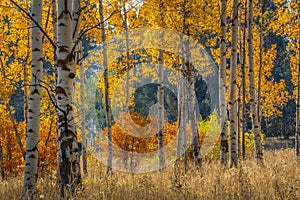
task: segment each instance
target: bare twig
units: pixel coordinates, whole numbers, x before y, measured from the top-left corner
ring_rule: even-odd
[[[57,46],[49,36],[46,32],[33,17],[23,8],[17,3],[13,0],[9,0],[18,8],[27,16],[32,20],[37,27],[44,35],[49,41],[55,50],[57,47]]]

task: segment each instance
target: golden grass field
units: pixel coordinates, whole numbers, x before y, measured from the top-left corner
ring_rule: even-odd
[[[202,169],[190,168],[185,174],[183,168],[171,166],[161,171],[145,174],[128,174],[113,171],[110,175],[106,175],[104,166],[94,164],[90,164],[89,176],[83,178],[83,187],[73,199],[88,199],[92,200],[101,199],[127,200],[134,199],[140,200],[177,199],[212,199],[216,200],[237,199],[278,199],[282,200],[295,199],[300,199],[300,161],[297,160],[292,149],[285,150],[265,151],[265,162],[264,166],[257,166],[254,159],[250,159],[240,162],[239,168],[221,169],[218,161],[207,163],[203,163]],[[0,199],[7,200],[20,199],[22,187],[22,177],[8,180],[4,182],[0,182]],[[56,187],[56,180],[50,176],[38,179],[38,198],[47,200],[58,199],[59,193]]]

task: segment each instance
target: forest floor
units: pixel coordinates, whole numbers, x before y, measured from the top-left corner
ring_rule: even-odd
[[[200,169],[190,167],[185,174],[183,167],[177,167],[171,166],[157,172],[141,174],[128,174],[113,171],[110,175],[106,175],[104,167],[94,162],[89,167],[89,175],[83,179],[83,187],[73,199],[85,199],[89,200],[104,199],[126,200],[137,199],[141,200],[145,199],[149,200],[168,199],[218,199],[222,200],[231,199],[296,199],[300,199],[300,161],[297,160],[292,149],[265,151],[264,166],[258,166],[253,158],[241,161],[238,168],[221,169],[218,161],[205,162]],[[7,200],[20,199],[22,187],[22,177],[17,177],[0,183],[0,199]],[[58,191],[56,185],[55,173],[51,176],[39,178],[38,183],[38,197],[41,199],[58,199]]]

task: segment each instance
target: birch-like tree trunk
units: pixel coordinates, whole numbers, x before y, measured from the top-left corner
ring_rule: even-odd
[[[121,11],[120,9],[120,14],[122,26],[124,30],[125,36],[125,40],[126,56],[125,61],[126,67],[125,65],[126,70],[125,85],[125,103],[123,107],[123,112],[128,112],[128,108],[130,99],[130,67],[131,69],[130,63],[129,44],[128,25],[127,15],[126,4],[125,0],[121,0],[122,4]],[[123,159],[124,165],[127,169],[128,166],[128,159],[129,153],[128,151],[124,151],[124,155]],[[131,156],[132,160],[134,157],[133,153]],[[133,167],[135,166],[130,166],[131,169],[135,168]],[[133,163],[133,160],[132,162],[129,163]]]
[[[244,23],[242,29],[243,27],[243,35],[242,42],[241,47],[242,45],[241,60],[242,81],[242,121],[241,119],[242,125],[242,137],[241,142],[242,158],[245,159],[246,148],[245,147],[245,134],[247,130],[246,129],[246,87],[246,74],[245,70],[246,56],[246,33],[247,15],[247,0],[246,0],[244,8]]]
[[[296,86],[297,91],[296,104],[296,123],[295,140],[295,144],[296,156],[299,157],[300,153],[300,143],[299,139],[300,135],[300,34],[298,34],[298,65],[297,70],[298,74],[297,79],[297,88]],[[298,25],[300,28],[300,4],[299,0],[297,0],[298,6],[298,16],[297,14]]]
[[[240,130],[240,98],[241,88],[239,87],[237,87],[238,91],[238,97],[236,105],[237,107],[236,106],[237,112],[237,119],[236,117],[237,125],[237,145],[238,147],[237,146],[238,152],[238,158],[240,158],[241,154],[241,139],[240,135],[241,137]]]
[[[252,118],[252,131],[254,135],[255,152],[257,161],[259,163],[263,163],[263,153],[261,140],[260,133],[260,125],[258,120],[257,111],[257,95],[255,87],[254,68],[253,46],[253,32],[252,34],[253,26],[253,0],[248,0],[248,10],[249,8],[248,17],[248,56],[249,62],[248,60],[249,66],[249,75],[250,95],[250,99]]]
[[[0,168],[1,178],[3,182],[5,179],[5,170],[4,166],[3,157],[2,145],[0,143]]]
[[[158,99],[158,148],[159,162],[159,166],[162,167],[163,167],[165,163],[164,150],[164,72],[163,65],[164,61],[163,54],[163,50],[159,50],[158,55],[158,91],[157,95]]]
[[[75,53],[73,48],[72,25],[72,0],[58,0],[58,26],[57,43],[58,47],[56,52],[57,56],[57,80],[56,93],[57,109],[58,149],[58,163],[61,188],[61,196],[68,198],[68,194],[65,193],[69,191],[71,196],[75,192],[75,188],[81,183],[81,178],[78,143],[76,133],[76,125],[74,119],[74,106],[75,74]]]
[[[182,85],[183,79],[181,71],[179,69],[178,73],[177,90],[178,101],[177,105],[178,111],[178,124],[177,137],[177,141],[176,158],[178,159],[181,157],[183,153],[183,123],[184,123],[182,118],[183,116],[183,89]],[[179,66],[179,56],[177,56],[177,60],[176,65]],[[178,161],[180,160],[176,160]]]
[[[258,80],[258,84],[257,101],[257,112],[258,122],[260,125],[261,127],[261,107],[260,103],[261,89],[261,82],[263,70],[263,55],[264,37],[263,27],[264,17],[264,0],[260,0],[260,2],[259,3],[261,8],[260,9],[260,30],[259,32],[260,36],[260,42],[259,59],[259,67]]]
[[[181,70],[179,70],[178,81],[178,125],[177,146],[177,158],[179,158],[183,155],[185,170],[187,167],[188,162],[187,145],[187,140],[186,129],[187,124],[186,122],[187,113],[187,108],[186,87],[186,80],[184,77],[182,72],[185,70],[184,59],[181,60],[183,61],[181,64]],[[179,64],[179,57],[178,59],[178,66]]]
[[[87,157],[86,146],[85,127],[85,94],[84,90],[85,86],[85,82],[84,67],[82,63],[81,62],[79,63],[80,67],[80,92],[81,110],[81,131],[82,149],[82,159],[83,171],[86,176],[87,174]],[[80,51],[79,58],[83,57],[82,56],[82,45],[80,45]]]
[[[124,19],[122,21],[122,25],[124,29],[125,34],[126,56],[126,73],[125,90],[125,99],[126,97],[125,104],[125,109],[127,110],[129,105],[130,95],[129,85],[130,79],[130,67],[131,69],[130,62],[129,45],[128,25],[127,12],[125,2],[125,0],[122,0],[122,5],[123,15]],[[122,15],[122,12],[121,13]]]
[[[106,35],[105,30],[104,24],[103,1],[101,0],[99,0],[99,4],[100,20],[102,23],[100,24],[101,34],[103,49],[102,54],[103,52],[103,63],[104,73],[105,91],[105,95],[106,115],[106,122],[108,134],[108,149],[107,168],[107,172],[109,172],[111,170],[112,166],[112,136],[111,117],[111,107],[109,95],[109,91],[108,72],[107,53]]]
[[[188,97],[189,113],[191,128],[192,133],[191,144],[191,156],[193,161],[195,165],[196,166],[200,167],[202,163],[202,160],[200,150],[200,145],[198,127],[196,111],[196,102],[195,85],[194,80],[195,82],[195,71],[194,67],[191,62],[191,54],[189,42],[190,42],[188,38],[185,51],[186,52],[185,59],[185,64],[187,68],[187,74],[188,86],[187,84]]]
[[[86,176],[87,174],[87,156],[86,149],[85,128],[85,99],[84,90],[85,84],[84,67],[81,62],[78,61],[82,58],[82,43],[79,39],[80,23],[80,0],[74,0],[72,6],[72,32],[73,46],[74,46],[76,50],[75,55],[75,67],[78,63],[79,67],[80,73],[80,99],[81,105],[80,109],[81,121],[81,128],[82,152],[82,159],[83,171]]]
[[[296,128],[295,141],[296,155],[298,158],[300,154],[299,150],[300,140],[299,142],[300,132],[300,36],[298,36],[298,41],[299,39],[298,46],[298,68],[297,87],[297,91],[296,108]]]
[[[27,64],[28,56],[29,51],[27,54],[27,58],[25,59],[23,63],[24,64],[23,68],[24,78],[23,82],[24,80],[24,118],[26,126],[27,126],[28,122],[28,68]],[[30,38],[29,40],[30,33],[30,29],[28,29],[28,50],[30,47]],[[27,26],[30,27],[30,25]]]
[[[179,98],[178,101],[178,134],[177,153],[177,157],[180,155],[184,154],[184,161],[185,171],[187,168],[188,162],[187,141],[187,135],[186,130],[187,124],[186,119],[187,121],[187,104],[186,89],[187,91],[186,74],[185,55],[184,40],[183,35],[184,35],[187,28],[186,23],[187,18],[186,5],[187,1],[185,0],[184,0],[182,6],[183,21],[182,22],[182,36],[180,37],[181,47],[181,57],[182,61],[181,64],[181,68],[179,71],[178,93]],[[178,58],[178,66],[179,64],[179,56]]]
[[[24,91],[24,116],[26,127],[28,123],[28,85],[27,87],[28,81],[28,71],[27,66],[25,63],[23,71],[24,73],[24,84],[25,82]]]
[[[233,2],[232,11],[232,43],[231,51],[230,72],[230,94],[229,98],[230,114],[230,167],[239,165],[238,164],[238,160],[237,135],[237,127],[236,118],[237,114],[236,103],[236,76],[237,60],[237,56],[238,24],[238,6],[239,2],[238,0],[234,0]]]
[[[24,80],[23,79],[24,83],[24,118],[26,126],[27,126],[28,122],[28,83],[28,64],[28,60],[30,52],[27,52],[26,57],[23,62],[23,66]],[[28,39],[27,43],[28,49],[30,48],[31,44],[30,44],[31,42],[29,38],[29,37],[31,33],[30,29],[28,28],[27,32],[28,36]],[[26,10],[29,10],[29,3],[30,2],[26,1]],[[28,27],[30,27],[30,20],[28,23]]]
[[[159,167],[161,168],[165,165],[164,144],[164,71],[163,67],[164,63],[164,53],[162,49],[161,48],[158,52],[158,66],[157,70],[158,78],[158,89],[157,93],[158,103],[158,128],[157,132],[158,136],[158,149],[159,163]],[[160,23],[163,28],[164,28],[165,23],[164,22],[164,4],[161,0],[159,3],[160,19]],[[160,37],[162,44],[164,41],[163,37],[163,32]]]
[[[228,164],[228,153],[229,149],[228,144],[228,126],[227,122],[228,120],[227,112],[226,93],[226,8],[227,4],[226,0],[222,0],[221,3],[221,10],[220,17],[221,15],[220,24],[221,29],[220,46],[220,57],[219,78],[219,89],[220,121],[220,128],[221,126],[220,133],[220,161],[221,165],[226,167]]]
[[[57,0],[51,0],[52,13],[51,17],[52,15],[52,21],[53,41],[56,45],[57,43],[57,33],[58,35],[57,30]],[[53,66],[55,75],[55,85],[57,85],[57,75],[58,77],[57,70],[57,58],[56,49],[54,49],[53,54],[53,58],[54,58],[53,62]]]
[[[39,87],[40,82],[43,78],[42,48],[42,34],[38,27],[32,22],[31,27],[32,25],[31,51],[32,57],[30,91],[28,102],[28,115],[26,135],[26,151],[25,158],[24,179],[22,197],[24,199],[35,199],[36,191],[36,185],[38,174],[38,138],[40,126],[40,113],[41,101],[42,93],[40,85]],[[34,0],[32,4],[31,10],[31,14],[38,24],[42,24],[42,0]]]

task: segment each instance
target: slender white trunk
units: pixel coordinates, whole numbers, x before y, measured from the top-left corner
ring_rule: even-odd
[[[298,71],[297,83],[296,90],[297,88],[296,106],[296,123],[295,140],[295,144],[296,156],[299,157],[300,153],[300,140],[299,142],[300,136],[300,34],[298,34],[298,62],[297,73]],[[297,1],[299,6],[298,7],[298,16],[297,14],[298,25],[300,28],[300,2],[298,1]]]
[[[58,158],[59,172],[61,184],[61,195],[65,198],[67,191],[73,193],[75,192],[75,188],[81,183],[81,179],[78,144],[76,133],[76,127],[74,119],[74,106],[75,72],[75,55],[73,50],[72,23],[72,0],[58,0],[58,27],[57,42],[58,46],[57,51],[57,81],[56,94],[57,108],[58,150]]]
[[[254,71],[254,67],[253,46],[253,35],[252,31],[253,27],[253,0],[248,0],[248,10],[249,8],[248,17],[248,55],[249,62],[248,60],[249,66],[249,74],[250,94],[250,99],[252,118],[252,131],[254,135],[254,139],[256,158],[258,163],[263,163],[263,154],[261,141],[260,130],[260,125],[258,120],[257,111],[257,95],[255,87]]]
[[[221,165],[226,167],[228,164],[228,150],[229,152],[228,143],[228,126],[227,122],[228,120],[227,113],[226,92],[226,8],[227,4],[226,0],[222,0],[221,3],[221,10],[220,17],[221,15],[220,23],[221,31],[221,35],[220,40],[221,38],[220,49],[220,57],[219,78],[219,89],[220,121],[220,128],[221,126],[220,133],[220,161]]]
[[[82,157],[83,171],[86,176],[87,174],[87,156],[86,149],[85,128],[85,101],[84,90],[85,84],[84,67],[81,62],[79,63],[80,58],[81,60],[82,54],[82,42],[78,40],[80,28],[80,0],[74,0],[72,6],[72,31],[73,47],[74,45],[76,50],[75,55],[75,66],[79,64],[80,72],[80,97],[81,105],[80,109],[81,119],[81,130],[82,150]]]
[[[128,112],[128,109],[130,97],[130,92],[129,88],[130,84],[130,67],[131,69],[130,63],[129,44],[128,26],[127,13],[125,2],[125,0],[122,0],[122,7],[120,11],[120,14],[122,26],[124,29],[125,34],[126,56],[126,62],[125,60],[126,65],[126,69],[125,89],[125,104],[123,107],[123,112]],[[123,161],[126,168],[127,168],[128,164],[128,151],[124,151],[124,156]],[[134,166],[130,166],[130,167],[132,170]],[[134,158],[133,155],[131,156],[132,160]],[[133,165],[133,161],[129,163],[132,163]]]
[[[122,7],[124,19],[122,21],[122,25],[124,29],[125,34],[126,56],[126,74],[125,91],[125,95],[126,100],[125,101],[125,105],[124,109],[127,110],[128,108],[130,97],[129,83],[130,81],[130,67],[131,69],[130,62],[129,45],[128,25],[127,14],[127,12],[125,2],[126,1],[122,0]],[[122,12],[121,13],[122,15]]]
[[[161,50],[159,50],[158,55],[158,94],[157,92],[158,100],[158,145],[159,165],[161,167],[163,167],[165,163],[164,150],[164,75],[163,62],[164,64],[163,51]]]
[[[242,149],[242,158],[245,159],[246,150],[245,145],[245,141],[246,123],[246,114],[245,110],[246,104],[246,75],[245,71],[246,55],[246,32],[247,14],[247,0],[246,1],[244,10],[244,16],[243,35],[242,44],[241,61],[242,79],[242,139],[241,143]]]
[[[299,42],[298,43],[299,47],[298,48],[298,67],[297,87],[296,86],[297,90],[296,109],[296,126],[295,143],[296,155],[298,158],[300,154],[299,147],[300,143],[299,139],[300,135],[300,34],[298,37]]]
[[[178,122],[177,139],[177,143],[176,158],[178,159],[182,156],[183,150],[183,123],[184,123],[182,118],[183,112],[182,114],[183,106],[183,90],[182,86],[183,78],[181,73],[179,70],[178,75],[177,89],[178,103],[177,105],[178,109]],[[177,58],[177,63],[176,63],[179,67],[179,55]]]
[[[84,90],[85,86],[85,82],[84,67],[82,63],[79,63],[80,67],[80,92],[81,110],[81,131],[82,149],[82,157],[83,171],[87,176],[87,157],[86,146],[85,127],[85,95]],[[82,53],[80,53],[79,56],[80,59],[82,57]],[[82,52],[82,47],[80,44],[80,48]]]
[[[52,11],[52,20],[53,36],[53,41],[56,45],[57,41],[57,0],[53,0],[51,1]],[[54,58],[53,65],[55,73],[55,83],[57,83],[57,56],[55,50],[54,50],[53,54]]]
[[[185,171],[187,170],[188,164],[188,159],[187,140],[187,131],[186,133],[187,125],[186,121],[187,117],[187,101],[188,103],[187,94],[187,83],[186,78],[183,77],[186,76],[187,66],[186,68],[185,57],[184,42],[183,38],[181,38],[182,50],[182,68],[181,66],[182,72],[181,76],[182,80],[182,83],[181,81],[182,87],[182,98],[183,103],[182,108],[182,128],[183,140],[184,160]],[[183,17],[182,30],[182,34],[184,35],[187,28],[186,26],[187,14],[186,9],[186,5],[187,1],[185,0],[183,2],[182,9]]]
[[[184,77],[182,72],[185,70],[184,59],[182,59],[181,68],[179,72],[178,79],[179,77],[178,84],[178,127],[177,146],[177,158],[181,157],[183,154],[185,168],[187,168],[188,155],[187,154],[187,144],[186,125],[187,127],[186,120],[187,103],[186,92],[186,80]],[[178,59],[178,66],[179,64],[179,57]]]
[[[110,112],[111,108],[109,95],[109,91],[108,72],[107,53],[106,35],[105,30],[104,23],[101,23],[100,25],[102,41],[103,49],[103,62],[104,74],[105,90],[105,94],[106,114],[106,122],[108,133],[108,149],[107,168],[108,166],[107,171],[108,173],[111,170],[112,166],[112,139],[111,120],[111,114]],[[99,0],[99,5],[100,21],[103,22],[104,22],[103,4],[102,0]]]
[[[39,85],[43,78],[42,48],[42,33],[32,21],[32,39],[31,37],[32,45],[31,51],[32,53],[31,80],[30,83],[30,92],[28,102],[28,121],[26,133],[26,151],[25,160],[24,177],[24,181],[22,197],[24,199],[35,199],[36,191],[36,185],[38,174],[38,138],[40,126],[40,109],[42,93],[41,88]],[[31,15],[41,26],[42,22],[42,0],[34,0],[32,4]]]
[[[260,24],[260,42],[259,59],[259,67],[258,80],[258,84],[257,101],[257,112],[258,122],[261,127],[261,111],[260,107],[261,107],[260,103],[261,89],[261,82],[263,70],[263,49],[264,41],[263,24],[263,20],[264,8],[264,4],[263,0],[260,0],[261,11],[260,15],[261,19]],[[260,131],[261,133],[261,130]]]
[[[158,136],[158,148],[159,164],[160,168],[164,166],[165,165],[164,140],[164,71],[163,67],[164,63],[164,54],[163,50],[159,50],[158,53],[158,67],[157,71],[158,77],[158,89],[157,93],[158,103],[158,128],[157,132]],[[159,3],[160,19],[161,28],[162,27],[164,28],[165,24],[164,19],[164,4],[161,0]],[[163,33],[159,36],[162,38],[160,38],[162,43],[164,42]]]
[[[237,107],[236,106],[237,112],[236,120],[237,122],[237,144],[238,154],[238,158],[240,158],[241,154],[241,144],[240,129],[240,90],[241,90],[239,86],[238,88],[238,97],[236,105]]]
[[[238,0],[234,0],[233,2],[232,13],[232,43],[231,51],[230,72],[230,95],[229,99],[230,111],[230,166],[236,166],[238,165],[238,161],[237,134],[237,130],[236,117],[237,113],[236,106],[236,79],[237,57],[237,51],[238,29],[238,6],[239,2]]]
[[[195,72],[194,67],[191,63],[191,53],[190,49],[189,38],[188,40],[184,42],[184,63],[186,66],[187,72],[187,76],[188,84],[187,82],[188,100],[189,115],[190,121],[192,134],[191,143],[191,156],[195,166],[201,166],[202,158],[201,159],[200,149],[200,145],[198,127],[196,111],[196,105],[195,82],[194,84],[195,78]]]
[[[4,166],[3,157],[2,145],[0,143],[0,168],[1,178],[3,182],[5,179],[5,170]]]
[[[27,65],[29,54],[31,52],[27,52],[27,55],[23,63],[24,81],[24,116],[26,127],[28,123],[28,69]],[[28,50],[30,47],[30,41],[29,37],[31,33],[30,34],[30,29],[28,28],[27,35],[28,33]],[[29,27],[30,27],[30,23],[28,23],[28,27]],[[28,8],[28,5],[27,6]]]

